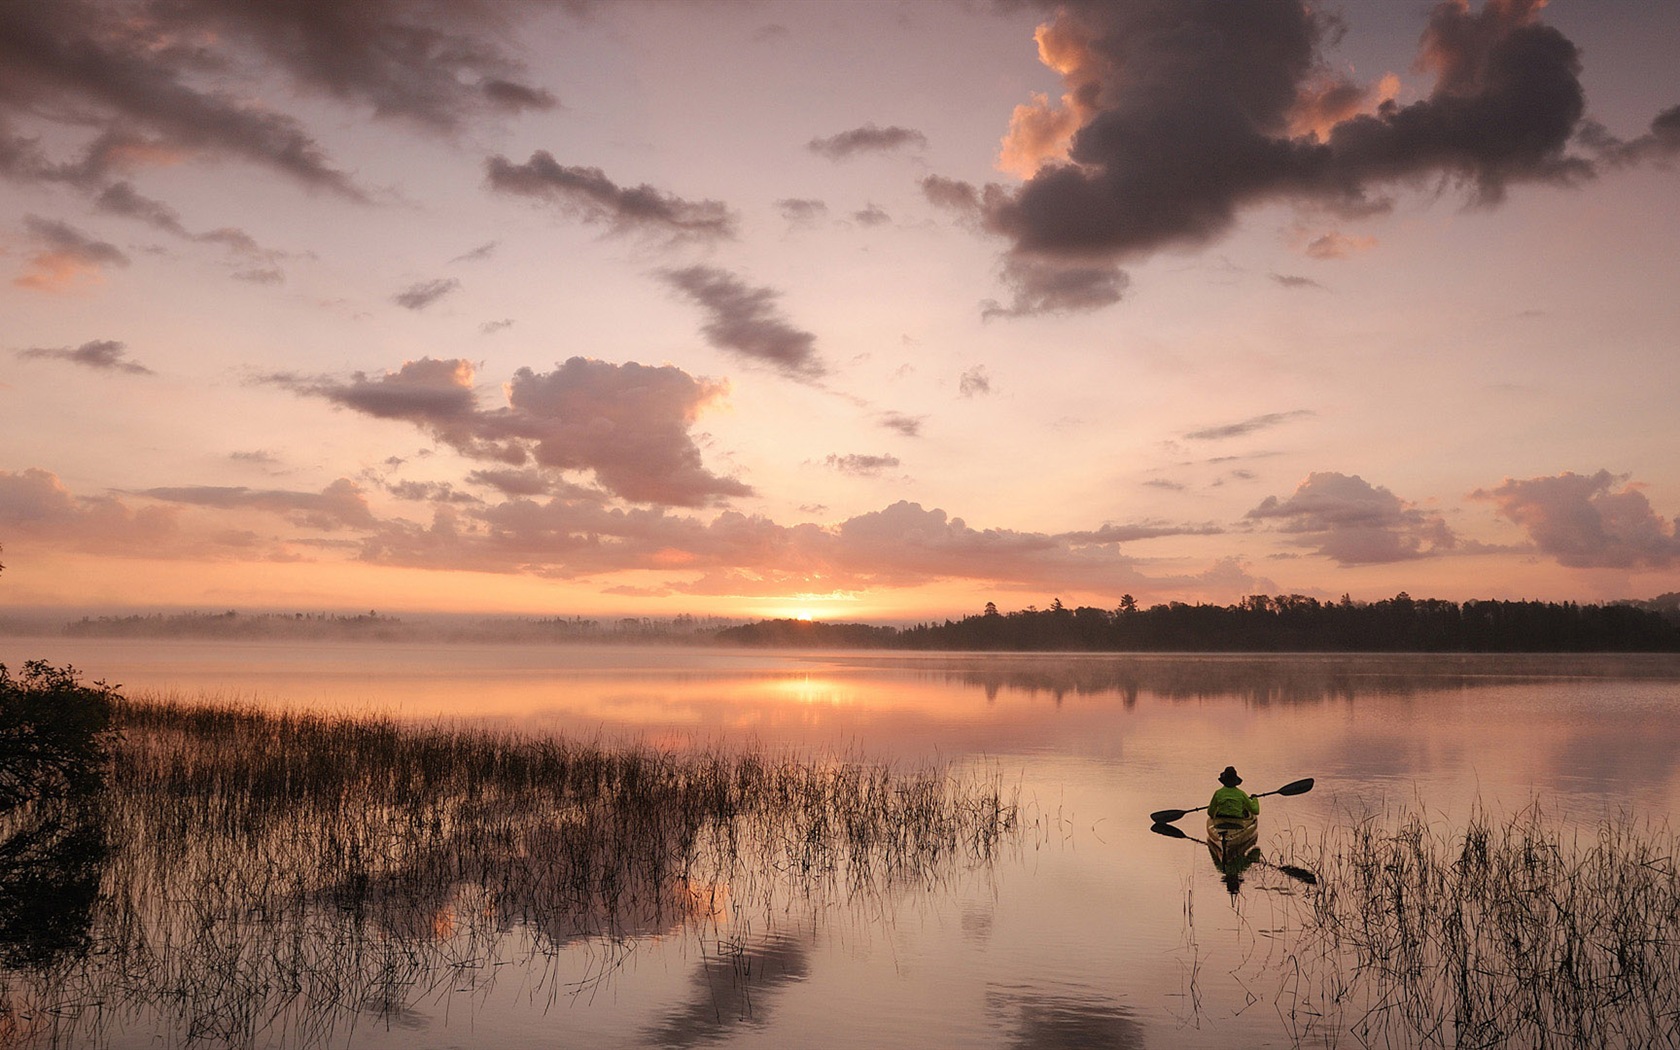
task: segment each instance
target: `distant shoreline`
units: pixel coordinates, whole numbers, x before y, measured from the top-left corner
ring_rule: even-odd
[[[981,614],[903,627],[788,619],[745,622],[719,617],[676,616],[671,618],[493,617],[407,620],[382,614],[193,612],[91,617],[55,622],[47,618],[0,617],[0,634],[17,637],[328,641],[463,644],[604,644],[807,649],[1009,652],[1186,653],[1591,653],[1680,652],[1680,603],[1673,594],[1649,601],[1597,604],[1413,599],[1404,593],[1378,602],[1324,602],[1301,596],[1253,596],[1231,606],[1172,603],[1143,608],[1126,597],[1115,610],[1053,605],[1003,613],[990,606]]]

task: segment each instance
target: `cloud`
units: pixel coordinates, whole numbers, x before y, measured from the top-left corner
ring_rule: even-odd
[[[447,261],[451,264],[463,262],[482,261],[490,258],[498,248],[500,242],[490,241],[452,258]]]
[[[1014,296],[1007,306],[991,299],[982,304],[982,317],[1018,317],[1092,310],[1120,301],[1130,281],[1126,274],[1111,265],[1085,265],[1054,260],[1013,256],[1005,259],[1002,274],[1005,283],[1013,288]]]
[[[1425,97],[1403,106],[1393,99],[1393,84],[1362,87],[1332,73],[1322,51],[1337,29],[1327,14],[1307,2],[1165,4],[1137,1],[1061,6],[1038,33],[1040,57],[1062,75],[1067,89],[1059,109],[1041,97],[1015,113],[1003,157],[1011,165],[1037,164],[1022,185],[975,187],[950,180],[922,184],[930,199],[962,209],[978,205],[986,229],[1009,240],[1010,280],[1052,261],[1090,271],[1170,247],[1202,245],[1227,232],[1242,210],[1279,200],[1354,217],[1386,208],[1388,187],[1417,180],[1446,180],[1465,187],[1474,203],[1497,204],[1510,184],[1522,182],[1575,183],[1596,173],[1594,161],[1569,149],[1584,110],[1579,50],[1539,17],[1539,0],[1492,0],[1478,11],[1449,0],[1432,8],[1417,63],[1435,81]],[[1659,116],[1646,151],[1680,134],[1680,114]],[[1063,309],[1093,309],[1118,296],[1091,296],[1063,301]],[[1010,313],[1037,312],[1030,294]]]
[[[726,394],[725,384],[696,378],[672,366],[619,365],[575,356],[546,374],[520,368],[505,387],[506,408],[481,410],[473,389],[474,369],[468,361],[421,358],[376,378],[358,371],[347,381],[279,374],[263,380],[374,417],[410,422],[468,457],[495,461],[510,467],[534,466],[557,472],[588,471],[609,492],[629,501],[677,506],[697,506],[753,493],[747,484],[707,472],[689,430],[700,411]]]
[[[1374,248],[1377,243],[1376,238],[1368,236],[1350,236],[1332,229],[1312,239],[1306,245],[1304,251],[1307,256],[1323,260],[1344,259]]]
[[[826,371],[815,350],[815,335],[792,326],[775,306],[779,293],[769,288],[750,286],[726,270],[698,265],[685,268],[660,271],[661,278],[704,308],[709,318],[701,329],[710,344],[745,359],[773,366],[787,374],[804,378],[820,376]]]
[[[831,160],[844,160],[861,153],[884,153],[907,148],[926,148],[929,142],[924,134],[916,130],[897,126],[882,128],[871,123],[824,138],[814,138],[807,143],[807,149]]]
[[[1304,276],[1272,273],[1270,277],[1274,282],[1285,288],[1292,289],[1302,289],[1311,288],[1321,290],[1326,290],[1324,285],[1320,282]]]
[[[1665,569],[1680,559],[1680,538],[1675,521],[1666,521],[1654,511],[1644,493],[1624,475],[1614,475],[1605,469],[1589,476],[1566,472],[1555,476],[1505,480],[1492,490],[1475,490],[1473,498],[1492,501],[1500,514],[1523,528],[1539,551],[1571,568]]]
[[[867,227],[873,227],[891,223],[891,216],[877,205],[870,203],[864,208],[852,214],[852,219],[860,225]]]
[[[75,498],[55,474],[32,468],[17,473],[0,470],[0,527],[8,540],[26,538],[37,544],[116,554],[168,557],[178,542],[176,517],[164,508],[133,508],[114,498]]]
[[[1285,412],[1266,413],[1237,422],[1205,428],[1187,433],[1185,437],[1192,440],[1222,440],[1246,435],[1261,430],[1271,428],[1296,419],[1313,417],[1317,414],[1310,410],[1299,409]]]
[[[774,202],[779,212],[790,225],[806,227],[815,225],[827,216],[828,210],[827,206],[822,200],[802,198],[784,198]]]
[[[340,478],[320,492],[285,490],[256,490],[244,487],[207,486],[163,487],[145,490],[136,494],[164,502],[225,510],[236,509],[252,509],[283,516],[296,525],[322,531],[370,528],[376,523],[363,492],[353,481]]]
[[[424,309],[443,297],[461,287],[459,280],[452,278],[440,278],[428,281],[418,282],[392,297],[393,302],[409,310],[416,311]]]
[[[891,455],[869,455],[851,454],[843,456],[831,453],[826,460],[827,466],[839,473],[865,477],[874,477],[889,469],[897,469],[900,465],[900,459]]]
[[[736,217],[722,202],[709,200],[689,201],[646,185],[621,188],[597,168],[560,165],[549,152],[538,150],[524,164],[516,164],[497,154],[486,161],[487,180],[492,190],[554,203],[583,222],[603,224],[616,232],[643,231],[659,232],[681,239],[714,240],[732,238],[736,231]]]
[[[285,253],[262,247],[248,232],[232,227],[223,227],[196,234],[186,228],[175,210],[164,202],[142,195],[127,181],[119,181],[105,186],[94,199],[95,208],[103,212],[137,220],[188,241],[218,245],[237,256],[267,264],[233,273],[234,278],[262,283],[279,283],[285,275],[273,264],[285,257]]]
[[[44,219],[31,215],[24,218],[24,226],[31,239],[41,247],[27,256],[27,270],[12,282],[21,287],[48,293],[62,291],[81,281],[100,281],[107,266],[127,267],[130,261],[127,255],[110,243],[98,240],[60,221]]]
[[[149,375],[156,374],[151,369],[137,362],[125,360],[126,344],[112,340],[98,340],[85,343],[75,348],[32,348],[16,351],[16,357],[27,359],[43,359],[62,360],[100,371],[115,371],[139,375]]]
[[[966,399],[990,395],[992,391],[991,382],[983,365],[977,365],[961,373],[959,380],[959,396]]]
[[[978,220],[982,214],[981,192],[971,184],[958,180],[936,175],[930,175],[923,178],[920,183],[924,196],[932,205],[956,212],[965,218]]]
[[[907,437],[919,437],[923,421],[921,417],[910,416],[902,413],[889,411],[881,414],[878,421],[882,427],[895,431]]]
[[[1439,514],[1423,511],[1403,501],[1386,488],[1374,486],[1358,476],[1319,471],[1308,476],[1286,501],[1270,496],[1244,516],[1251,521],[1274,522],[1278,531],[1296,537],[1296,542],[1344,565],[1387,563],[1434,555],[1455,548],[1459,542]]]
[[[480,334],[489,335],[506,329],[512,326],[515,322],[510,317],[498,320],[484,322],[479,327]]]
[[[212,31],[242,21],[242,13],[275,23],[353,7],[339,4],[267,5],[252,6],[183,2],[169,4],[119,5],[63,0],[49,4],[21,4],[0,6],[0,65],[9,72],[0,89],[0,119],[23,116],[96,129],[96,138],[76,162],[35,162],[26,170],[11,164],[8,174],[84,184],[100,182],[112,170],[195,155],[234,157],[266,166],[314,187],[366,199],[345,173],[333,167],[320,146],[294,117],[259,106],[246,91],[203,84],[231,77],[236,57]],[[288,57],[280,48],[286,27],[262,39],[275,43],[270,57]],[[283,66],[296,76],[303,62]],[[292,54],[299,59],[309,51],[305,46]]]

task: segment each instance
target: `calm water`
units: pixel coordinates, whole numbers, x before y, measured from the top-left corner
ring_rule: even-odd
[[[1264,800],[1261,845],[1272,858],[1355,814],[1411,806],[1446,828],[1463,822],[1474,807],[1509,814],[1531,804],[1586,833],[1619,814],[1665,822],[1680,807],[1680,660],[1669,658],[1222,657],[779,653],[698,650],[243,644],[0,638],[0,663],[45,657],[141,694],[150,691],[240,699],[266,705],[380,712],[417,720],[470,719],[611,740],[631,738],[667,748],[752,745],[804,755],[852,754],[902,765],[989,763],[1019,785],[1036,829],[994,867],[856,900],[782,901],[775,910],[733,915],[723,929],[668,929],[633,940],[606,980],[577,984],[601,969],[598,946],[537,954],[513,944],[398,1004],[354,1013],[324,1041],[333,1046],[1207,1047],[1292,1045],[1270,964],[1273,938],[1304,890],[1285,876],[1256,867],[1233,898],[1201,846],[1149,833],[1149,811],[1204,804],[1220,767],[1233,762],[1255,792],[1309,775],[1318,779],[1310,795]],[[131,1026],[107,1033],[111,1045],[155,1045],[155,1034]],[[275,1044],[305,1045],[300,1033],[274,1033]]]

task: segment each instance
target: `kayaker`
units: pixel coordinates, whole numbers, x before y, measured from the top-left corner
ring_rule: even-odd
[[[1232,766],[1228,766],[1219,774],[1218,779],[1223,786],[1214,792],[1208,807],[1208,814],[1213,817],[1239,819],[1258,814],[1259,804],[1258,799],[1241,790],[1238,786],[1242,783],[1242,779]]]

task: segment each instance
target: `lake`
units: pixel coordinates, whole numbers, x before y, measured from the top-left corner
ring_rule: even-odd
[[[1551,825],[1590,839],[1609,822],[1666,823],[1680,806],[1680,658],[1665,656],[1228,656],[775,652],[698,649],[298,644],[41,638],[0,640],[0,663],[42,658],[141,693],[232,699],[273,708],[379,713],[412,722],[460,721],[680,752],[751,747],[821,761],[840,754],[914,770],[932,763],[992,771],[1018,792],[1027,829],[989,864],[955,866],[928,880],[868,892],[778,893],[759,906],[615,938],[542,949],[534,929],[516,924],[453,969],[405,984],[395,1001],[347,1003],[322,1030],[265,1030],[260,1045],[439,1046],[1186,1047],[1360,1045],[1335,1024],[1303,1032],[1299,995],[1279,968],[1316,890],[1264,864],[1249,867],[1234,894],[1201,845],[1150,833],[1150,811],[1204,805],[1221,767],[1234,763],[1252,792],[1313,776],[1311,793],[1263,800],[1260,846],[1268,861],[1303,860],[1333,828],[1407,811],[1449,834],[1480,812],[1503,818],[1537,808]],[[113,1046],[148,1046],[179,1021],[159,1002],[112,1005],[99,1039]],[[1178,823],[1200,837],[1199,814]]]

